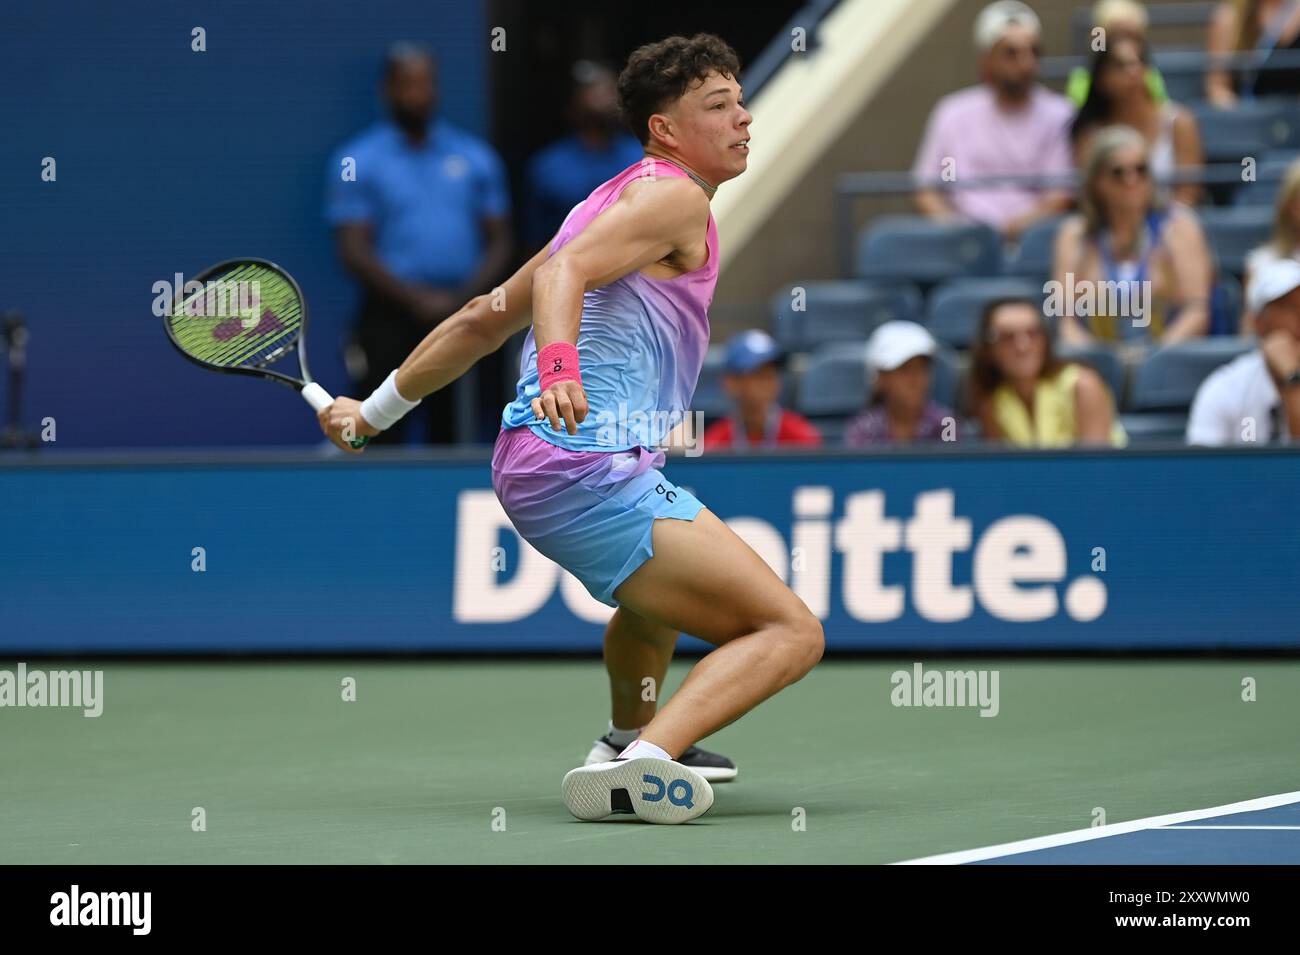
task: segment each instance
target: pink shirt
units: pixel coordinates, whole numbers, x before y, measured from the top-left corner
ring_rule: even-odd
[[[1075,110],[1069,100],[1041,86],[1035,87],[1026,106],[1012,113],[999,108],[991,88],[981,84],[944,96],[932,110],[912,172],[918,180],[929,181],[1003,175],[1070,173],[1074,166],[1068,131]],[[992,189],[957,189],[945,194],[960,214],[996,228],[1033,207],[1045,191],[1011,186]],[[944,173],[947,159],[951,171]]]

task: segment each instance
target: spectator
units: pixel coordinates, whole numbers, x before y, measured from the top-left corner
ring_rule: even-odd
[[[584,200],[596,187],[644,157],[644,151],[637,139],[625,130],[620,116],[615,75],[607,68],[588,61],[580,61],[574,65],[572,73],[574,85],[568,109],[568,121],[574,133],[544,148],[530,160],[527,172],[529,207],[527,219],[527,240],[529,249],[537,249],[556,233],[573,207]]]
[[[1226,57],[1236,53],[1252,53],[1266,60],[1272,52],[1296,50],[1300,45],[1300,0],[1235,0],[1218,4],[1210,22],[1207,38],[1207,52],[1212,57]],[[1206,98],[1217,106],[1228,108],[1235,106],[1243,96],[1285,95],[1300,92],[1300,69],[1259,70],[1257,65],[1238,71],[1235,78],[1233,70],[1225,64],[1207,69],[1205,81]]]
[[[1251,252],[1246,258],[1244,286],[1246,301],[1250,302],[1254,276],[1270,263],[1287,259],[1300,260],[1300,159],[1289,166],[1281,184],[1275,206],[1274,226],[1270,241]],[[1240,333],[1251,338],[1255,333],[1255,316],[1248,303],[1241,318]]]
[[[1149,68],[1149,53],[1144,42],[1126,37],[1111,37],[1105,49],[1095,55],[1091,72],[1090,92],[1073,123],[1071,133],[1079,166],[1084,166],[1093,137],[1102,128],[1118,124],[1136,129],[1146,137],[1152,177],[1158,181],[1167,181],[1177,169],[1200,169],[1204,161],[1198,125],[1191,111],[1167,99],[1161,102],[1152,95],[1145,78]],[[1175,199],[1189,205],[1196,205],[1202,189],[1198,181],[1172,187],[1169,194]]]
[[[914,322],[896,320],[883,323],[871,334],[866,347],[866,362],[874,378],[867,408],[848,423],[844,436],[845,445],[854,447],[942,440],[957,440],[956,418],[952,411],[929,398],[933,357],[937,343],[927,330]]]
[[[736,408],[736,415],[715,421],[703,432],[704,449],[762,447],[797,445],[813,446],[822,444],[821,435],[807,419],[780,406],[783,356],[780,347],[772,337],[761,330],[750,330],[734,337],[728,343],[725,356],[723,386]]]
[[[972,355],[970,377],[971,407],[979,418],[985,440],[1007,442],[1020,447],[1058,447],[1082,444],[1125,446],[1128,437],[1116,419],[1113,397],[1101,377],[1091,367],[1063,361],[1055,355],[1040,306],[1030,299],[1008,298],[991,302],[983,312]]]
[[[982,83],[943,97],[932,112],[912,171],[919,183],[1008,175],[1065,175],[1073,170],[1067,131],[1073,111],[1068,100],[1038,84],[1040,20],[1030,8],[1017,0],[1001,0],[986,7],[975,20],[975,43],[980,55]],[[959,215],[995,227],[1008,239],[1016,239],[1034,220],[1066,210],[1070,201],[1068,189],[1009,186],[998,188],[941,190],[922,187],[915,193],[916,206],[926,216],[941,219]]]
[[[1177,202],[1164,206],[1155,199],[1146,141],[1141,133],[1121,125],[1097,131],[1084,164],[1081,213],[1068,218],[1057,232],[1053,277],[1063,294],[1061,305],[1061,338],[1075,344],[1097,339],[1145,344],[1156,341],[1167,343],[1203,336],[1209,328],[1209,299],[1213,272],[1208,244],[1193,211]]]
[[[1250,307],[1257,317],[1259,347],[1212,372],[1199,387],[1190,412],[1186,436],[1188,444],[1214,446],[1270,443],[1275,437],[1287,442],[1300,436],[1300,262],[1287,258],[1264,265],[1255,277],[1250,294]]]
[[[356,376],[355,393],[370,394],[427,334],[473,296],[489,290],[510,256],[509,200],[503,166],[492,148],[477,137],[436,116],[435,62],[430,51],[407,43],[393,46],[386,62],[383,91],[391,117],[364,132],[341,148],[330,167],[327,212],[342,263],[361,285],[363,299],[355,334],[357,347],[348,361]],[[455,441],[455,389],[448,387],[425,399],[429,440],[440,444]],[[406,440],[410,416],[371,443]],[[356,177],[346,177],[350,159]]]
[[[1093,35],[1100,29],[1102,41],[1108,45],[1126,37],[1146,46],[1149,20],[1145,7],[1135,0],[1101,0],[1092,7]],[[1091,72],[1088,68],[1080,66],[1073,68],[1067,80],[1066,92],[1068,97],[1076,107],[1082,107],[1087,99],[1092,83]],[[1161,104],[1168,100],[1168,96],[1163,77],[1153,65],[1148,65],[1144,75],[1145,82],[1154,102]]]

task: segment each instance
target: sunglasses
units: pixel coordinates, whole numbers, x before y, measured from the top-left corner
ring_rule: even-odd
[[[996,346],[1010,343],[1023,338],[1032,344],[1044,338],[1044,330],[1040,327],[1018,329],[990,332],[987,338],[989,343]]]
[[[1146,162],[1128,166],[1112,166],[1107,171],[1111,179],[1115,181],[1124,181],[1131,177],[1140,178],[1146,178],[1149,174],[1149,166]]]

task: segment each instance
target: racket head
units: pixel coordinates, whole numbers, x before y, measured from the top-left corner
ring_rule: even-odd
[[[304,338],[308,316],[305,298],[294,277],[270,260],[247,257],[227,260],[212,266],[195,276],[176,293],[164,319],[165,330],[174,347],[187,359],[203,367],[224,373],[245,374],[278,380],[299,389],[311,380],[301,345]],[[295,349],[298,353],[301,375],[296,377],[266,368]]]

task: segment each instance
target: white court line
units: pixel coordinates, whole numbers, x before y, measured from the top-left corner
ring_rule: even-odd
[[[979,848],[935,855],[893,863],[898,865],[947,864],[962,864],[1044,849],[1173,825],[1207,819],[1222,815],[1269,809],[1300,802],[1300,791],[1258,798],[1216,807],[1150,817]]]
[[[1179,825],[1168,827],[1155,827],[1163,831],[1168,830],[1172,831],[1187,830],[1300,830],[1300,826],[1242,825],[1238,826],[1218,825]]]

